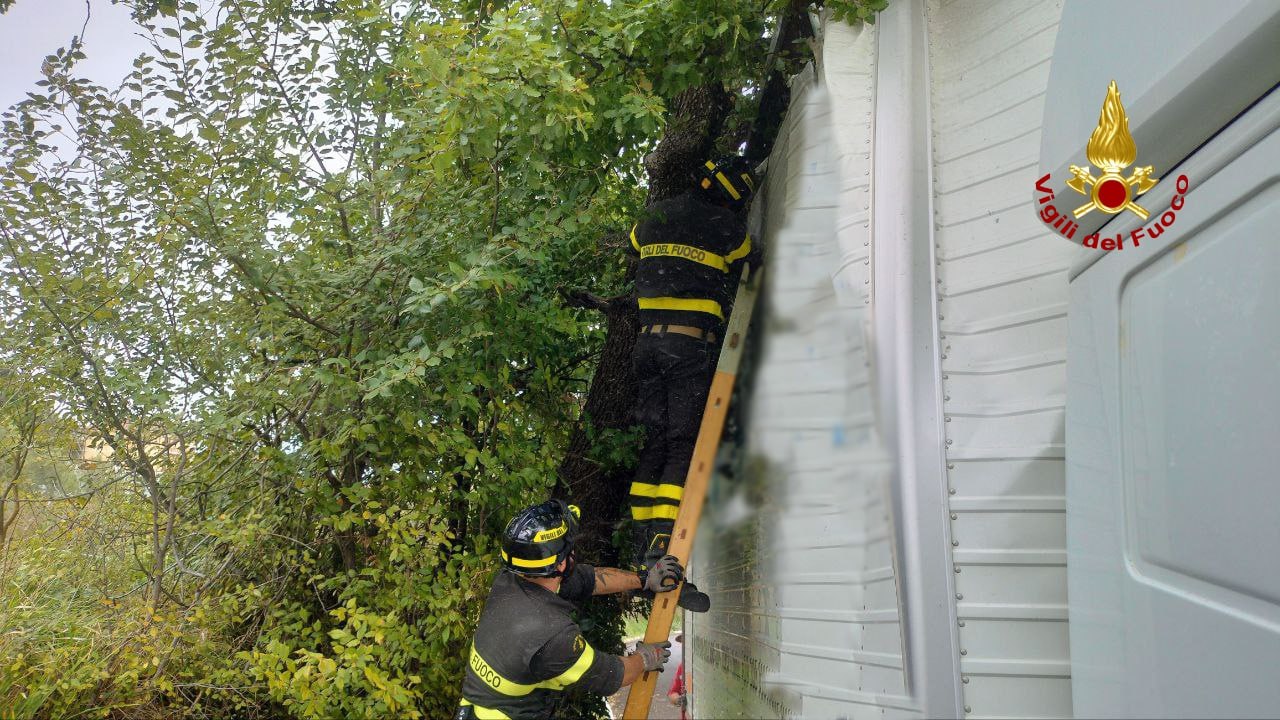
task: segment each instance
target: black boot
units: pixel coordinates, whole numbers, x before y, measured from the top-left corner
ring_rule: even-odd
[[[710,600],[708,595],[699,591],[695,585],[689,582],[681,584],[677,601],[678,606],[689,611],[700,613],[707,612],[710,607]],[[638,590],[634,594],[639,597],[651,600],[656,596],[653,592],[646,590]]]
[[[666,555],[674,523],[670,520],[639,521],[632,525],[633,553],[632,569],[650,568],[659,560]]]
[[[685,582],[681,587],[677,603],[679,607],[697,613],[706,613],[710,608],[710,600],[708,595],[700,591],[693,583]]]
[[[638,521],[631,525],[632,547],[630,570],[636,570],[647,569],[646,556],[650,538],[648,522]]]

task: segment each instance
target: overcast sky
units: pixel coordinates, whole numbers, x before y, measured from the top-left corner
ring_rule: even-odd
[[[22,99],[40,78],[41,59],[53,51],[70,43],[72,37],[80,33],[86,17],[86,0],[17,0],[12,9],[0,16],[0,110],[6,109]],[[87,58],[78,65],[79,74],[99,84],[114,87],[131,71],[133,59],[147,47],[147,43],[135,34],[135,25],[126,9],[107,0],[88,0],[92,10],[85,34],[85,51]]]

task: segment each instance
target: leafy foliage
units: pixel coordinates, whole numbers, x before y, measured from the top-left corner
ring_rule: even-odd
[[[885,9],[888,4],[888,0],[826,0],[825,6],[829,11],[833,20],[854,24],[863,23],[874,24],[876,14]]]
[[[225,0],[219,3],[128,1],[152,47],[120,89],[100,88],[76,76],[84,52],[75,45],[46,59],[41,89],[0,119],[0,314],[0,360],[15,371],[0,376],[0,404],[0,439],[6,459],[36,448],[45,465],[14,466],[13,499],[29,510],[3,541],[0,625],[17,630],[0,637],[0,703],[16,717],[225,717],[444,717],[456,706],[466,644],[496,564],[494,540],[511,513],[548,493],[604,337],[598,319],[562,305],[560,291],[577,286],[613,293],[626,285],[623,253],[597,240],[626,228],[643,201],[642,159],[662,130],[667,104],[681,90],[710,78],[750,89],[763,59],[765,15],[746,0],[479,2]],[[616,608],[597,607],[594,641],[621,650]],[[629,463],[628,435],[601,444],[600,463]]]

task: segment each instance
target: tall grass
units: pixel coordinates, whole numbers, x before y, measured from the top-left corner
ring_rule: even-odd
[[[111,717],[160,717],[163,712],[146,701],[153,693],[162,696],[167,685],[160,666],[172,651],[179,618],[151,613],[140,589],[146,585],[124,533],[109,537],[85,522],[85,505],[62,517],[55,510],[30,518],[0,554],[0,720]]]

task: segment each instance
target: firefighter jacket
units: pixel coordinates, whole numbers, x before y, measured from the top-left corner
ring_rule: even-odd
[[[620,658],[591,648],[571,616],[575,602],[589,599],[595,588],[594,567],[578,564],[564,580],[558,594],[523,579],[505,568],[498,573],[476,629],[462,688],[463,702],[479,720],[501,719],[550,718],[561,691],[575,685],[595,694],[612,695],[621,687],[624,667]]]
[[[754,261],[751,239],[739,217],[731,210],[706,202],[693,191],[654,204],[646,210],[645,218],[633,227],[630,237],[632,246],[640,257],[635,276],[641,325],[674,324],[714,330],[724,323],[730,309],[740,270],[738,263],[744,260]]]

